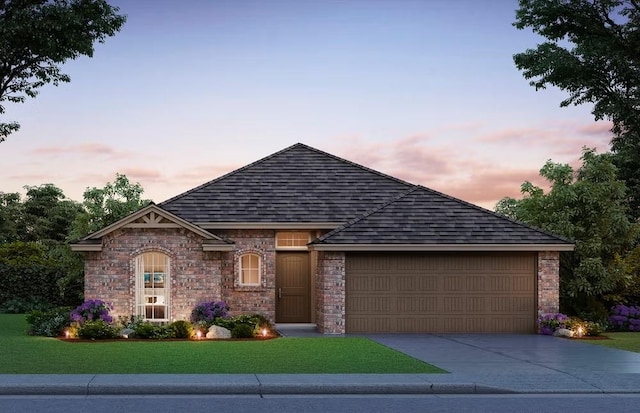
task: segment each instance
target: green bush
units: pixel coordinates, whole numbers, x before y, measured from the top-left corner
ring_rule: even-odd
[[[118,337],[118,332],[116,328],[110,324],[102,320],[94,320],[90,321],[85,321],[82,325],[78,327],[78,337],[85,339],[112,339]]]
[[[142,339],[159,339],[172,338],[172,331],[169,326],[165,326],[148,322],[143,322],[134,326],[134,337]]]
[[[183,320],[179,320],[172,323],[168,326],[172,333],[171,335],[175,338],[184,339],[190,339],[193,335],[193,325],[189,321]]]
[[[51,304],[46,300],[36,297],[29,297],[27,298],[13,298],[6,301],[0,306],[0,313],[18,314],[22,314],[31,312],[37,310],[43,311],[47,310],[51,308]]]
[[[251,325],[247,324],[238,324],[231,330],[231,334],[232,338],[252,338],[254,335],[254,329]]]
[[[68,307],[58,307],[60,308],[51,309],[46,311],[36,310],[33,311],[26,316],[26,320],[30,325],[29,334],[33,335],[53,337],[57,337],[63,335],[64,329],[70,325],[70,313],[71,309]]]

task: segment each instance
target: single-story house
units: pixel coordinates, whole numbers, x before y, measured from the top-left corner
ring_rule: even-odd
[[[414,185],[300,143],[294,145],[158,204],[152,204],[74,243],[72,248],[85,254],[85,298],[111,301],[116,315],[139,315],[148,320],[162,322],[188,318],[195,305],[204,301],[225,300],[233,313],[261,313],[276,323],[315,323],[319,331],[328,334],[375,332],[473,332],[534,333],[537,314],[559,311],[559,252],[573,250],[571,242],[422,186]]]

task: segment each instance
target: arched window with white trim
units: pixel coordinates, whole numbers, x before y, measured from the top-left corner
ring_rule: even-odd
[[[135,262],[136,268],[136,315],[141,316],[146,320],[153,321],[165,321],[169,320],[170,314],[170,274],[169,267],[170,260],[167,255],[161,252],[145,252],[137,257]]]
[[[255,253],[245,253],[239,257],[239,285],[254,286],[259,286],[261,283],[261,257]]]

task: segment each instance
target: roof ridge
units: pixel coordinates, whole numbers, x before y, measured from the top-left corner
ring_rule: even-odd
[[[446,198],[450,200],[467,206],[477,210],[481,212],[488,213],[498,218],[500,218],[521,226],[544,234],[550,236],[563,240],[567,242],[573,243],[573,241],[563,236],[558,235],[551,232],[543,229],[511,218],[505,215],[500,214],[496,212],[461,199],[451,196],[430,188],[420,185],[415,185],[418,187],[435,194]]]
[[[381,205],[377,207],[372,208],[364,213],[352,219],[346,223],[311,242],[311,244],[320,243],[334,235],[339,232],[347,228],[356,224],[361,221],[382,210],[403,198],[416,191],[421,186],[417,185],[413,185],[412,187],[390,199]]]
[[[170,198],[158,204],[158,205],[162,205],[176,200],[194,192],[219,181],[223,179],[236,174],[247,169],[263,162],[285,152],[293,149],[297,147],[302,146],[306,147],[307,146],[301,143],[297,143],[292,145],[255,161],[246,165],[231,171],[223,175],[213,179],[195,187],[177,195]]]

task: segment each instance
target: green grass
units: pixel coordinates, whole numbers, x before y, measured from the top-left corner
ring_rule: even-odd
[[[361,373],[441,373],[446,372],[365,338],[334,337],[320,338],[281,338],[259,341],[145,341],[71,342],[50,338],[30,336],[26,334],[28,327],[24,315],[0,314],[0,374],[157,374],[161,373],[184,374],[219,374],[280,373],[291,374],[314,373],[336,374]]]
[[[635,352],[640,352],[640,333],[636,332],[608,332],[608,333],[603,334],[609,338],[608,340],[590,340],[586,342],[607,347]]]

